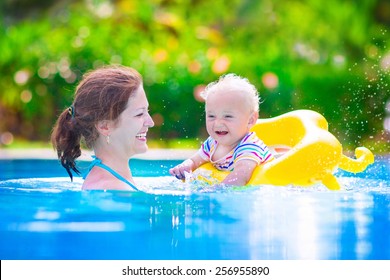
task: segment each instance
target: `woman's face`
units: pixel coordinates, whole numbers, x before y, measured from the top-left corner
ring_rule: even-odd
[[[142,85],[132,94],[128,101],[127,107],[119,116],[117,125],[110,135],[110,144],[117,145],[120,150],[129,157],[135,154],[146,152],[148,148],[147,145],[147,136],[148,128],[154,126],[154,123],[148,111],[149,104],[144,90]]]

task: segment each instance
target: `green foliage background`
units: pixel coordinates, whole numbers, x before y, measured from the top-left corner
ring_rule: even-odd
[[[1,3],[0,55],[0,135],[8,131],[18,138],[47,141],[58,113],[71,104],[75,86],[86,71],[103,64],[118,63],[136,68],[143,76],[152,114],[157,126],[149,131],[153,139],[205,138],[203,104],[194,98],[194,93],[199,87],[217,79],[222,73],[233,72],[248,78],[259,90],[263,101],[260,108],[260,117],[271,117],[295,109],[313,109],[324,115],[330,124],[330,129],[344,144],[352,146],[381,142],[385,144],[381,151],[388,152],[389,132],[384,130],[384,120],[389,111],[384,108],[389,101],[390,39],[390,2],[386,0],[273,0],[212,0],[96,0],[70,1],[6,0]],[[268,85],[267,79],[278,78],[276,87]]]

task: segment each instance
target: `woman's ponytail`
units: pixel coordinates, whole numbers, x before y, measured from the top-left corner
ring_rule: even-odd
[[[77,169],[75,160],[81,155],[81,146],[80,148],[81,135],[77,127],[77,121],[75,117],[75,113],[73,105],[62,112],[57,121],[53,129],[51,137],[51,141],[54,148],[57,152],[57,154],[62,166],[66,169],[72,181],[73,179],[72,171],[79,175],[80,175],[80,171]]]

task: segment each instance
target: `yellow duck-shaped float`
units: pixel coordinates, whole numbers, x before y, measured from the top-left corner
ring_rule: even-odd
[[[359,147],[355,149],[355,153],[356,159],[349,158],[343,154],[341,143],[337,140],[335,136],[328,131],[328,123],[322,115],[314,111],[308,110],[295,110],[276,117],[264,119],[259,119],[252,129],[264,143],[270,147],[286,146],[290,148],[274,160],[261,165],[257,166],[253,173],[251,178],[247,185],[257,185],[266,184],[278,186],[296,185],[297,186],[309,186],[319,182],[323,183],[329,190],[340,190],[340,185],[333,173],[339,168],[349,172],[358,173],[364,171],[366,167],[374,162],[374,156],[371,151],[364,147]],[[199,167],[196,171],[200,175],[204,170],[213,178],[220,182],[227,176],[228,172],[216,170],[209,162]]]

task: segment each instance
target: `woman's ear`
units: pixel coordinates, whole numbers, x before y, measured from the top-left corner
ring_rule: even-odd
[[[252,113],[249,119],[248,123],[248,127],[250,128],[255,125],[258,119],[259,115],[257,111],[256,111]]]
[[[106,120],[101,120],[103,121],[98,121],[95,125],[95,127],[99,133],[103,135],[104,136],[109,136],[111,132],[111,126],[112,126],[110,121]]]

